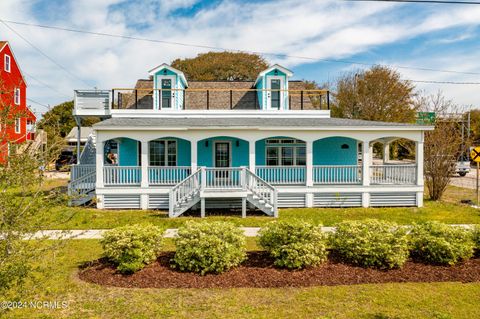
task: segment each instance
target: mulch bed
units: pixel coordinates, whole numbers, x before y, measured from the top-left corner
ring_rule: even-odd
[[[452,267],[427,265],[410,261],[405,264],[401,269],[385,270],[366,269],[348,265],[331,260],[320,266],[297,271],[292,271],[275,268],[272,261],[265,252],[249,252],[247,260],[239,267],[222,274],[216,275],[211,274],[203,276],[174,270],[169,267],[170,261],[173,257],[174,252],[164,252],[156,262],[131,275],[121,275],[110,265],[102,259],[84,265],[78,274],[83,281],[109,286],[132,288],[233,288],[248,287],[263,288],[286,287],[329,286],[374,283],[407,282],[475,282],[480,281],[480,258],[472,259]]]

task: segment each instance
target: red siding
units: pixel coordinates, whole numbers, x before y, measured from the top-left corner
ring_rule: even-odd
[[[27,119],[34,123],[36,120],[35,115],[28,109],[26,102],[26,91],[27,87],[18,64],[8,43],[4,44],[0,42],[0,91],[2,92],[0,95],[0,109],[4,108],[7,105],[12,105],[9,115],[12,119],[20,115],[22,116],[20,120],[21,124],[19,133],[15,132],[15,125],[7,125],[7,127],[2,127],[0,133],[0,163],[4,162],[8,149],[7,142],[14,143],[20,143],[24,142],[30,134],[27,131]],[[15,88],[20,88],[20,102],[18,106],[14,102],[14,94]],[[10,55],[10,72],[5,72],[5,55]]]

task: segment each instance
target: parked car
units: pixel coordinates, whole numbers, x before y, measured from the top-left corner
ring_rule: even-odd
[[[465,177],[467,173],[470,172],[470,161],[467,155],[464,154],[457,159],[455,166],[455,173],[456,173],[463,177],[464,175]]]
[[[68,150],[62,150],[59,156],[55,162],[55,169],[58,171],[62,170],[65,167],[76,163],[76,155],[75,155],[73,150],[66,149]]]

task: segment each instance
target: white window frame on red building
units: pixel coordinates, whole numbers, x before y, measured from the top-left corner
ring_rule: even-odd
[[[10,55],[5,54],[4,57],[4,69],[5,71],[10,73],[11,71],[11,59]],[[7,61],[8,59],[8,63]]]

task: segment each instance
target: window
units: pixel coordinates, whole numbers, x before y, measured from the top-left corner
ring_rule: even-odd
[[[21,120],[20,118],[16,118],[15,121],[15,133],[20,133],[21,131]]]
[[[14,93],[14,103],[17,105],[21,104],[20,103],[20,88],[15,88]]]
[[[306,165],[306,151],[305,142],[300,140],[290,139],[270,139],[266,141],[267,146],[266,149],[266,165],[271,166],[302,166]]]
[[[4,57],[4,70],[7,72],[11,72],[11,57],[9,55],[5,54]]]
[[[176,141],[168,140],[159,140],[157,141],[151,141],[149,144],[149,166],[177,166],[177,145]]]

